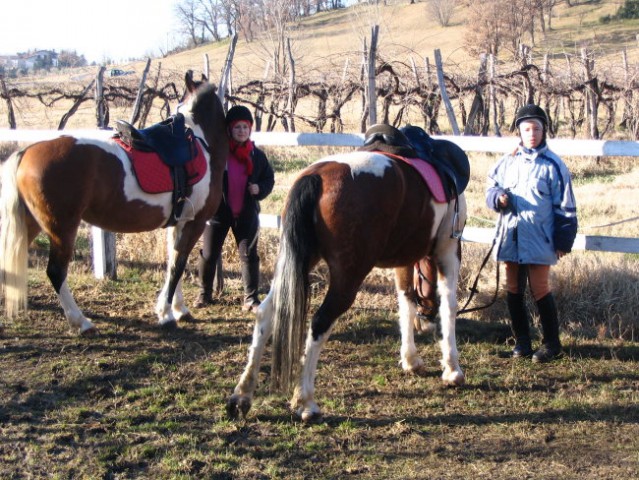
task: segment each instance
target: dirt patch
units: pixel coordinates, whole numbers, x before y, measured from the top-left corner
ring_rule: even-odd
[[[30,280],[30,314],[6,326],[0,340],[0,391],[0,478],[212,478],[219,479],[402,478],[562,478],[631,479],[639,468],[639,368],[639,345],[630,342],[602,344],[566,337],[566,358],[544,367],[505,358],[508,327],[467,318],[459,320],[460,361],[469,381],[463,389],[445,389],[439,381],[438,348],[432,337],[418,337],[418,347],[427,365],[421,376],[403,374],[398,364],[399,337],[393,311],[363,308],[361,298],[339,323],[320,360],[316,394],[326,417],[319,423],[304,426],[291,415],[284,397],[268,393],[269,366],[265,363],[255,402],[245,421],[229,422],[224,405],[244,366],[252,329],[252,319],[240,311],[241,292],[231,284],[221,304],[194,312],[198,319],[170,332],[159,329],[153,311],[158,283],[148,277],[125,273],[118,282],[99,282],[88,276],[75,276],[71,284],[79,304],[102,332],[95,338],[80,338],[70,332],[51,287],[38,269]],[[186,298],[192,302],[196,294],[193,283],[186,282]],[[380,286],[370,285],[369,290],[379,295]]]

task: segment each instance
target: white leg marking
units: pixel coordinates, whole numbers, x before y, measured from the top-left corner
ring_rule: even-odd
[[[441,259],[441,261],[447,261],[446,271],[444,275],[440,273],[438,277],[438,287],[440,294],[440,307],[439,311],[441,320],[442,339],[440,342],[442,353],[442,364],[443,370],[442,379],[445,384],[450,385],[463,385],[465,381],[464,375],[459,364],[455,330],[457,307],[457,303],[455,287],[457,285],[458,269],[459,262],[455,253],[450,253],[447,259]]]
[[[67,319],[71,327],[76,329],[81,334],[88,330],[96,328],[95,326],[89,319],[84,316],[82,312],[78,307],[71,293],[66,278],[58,293],[58,297]]]
[[[416,307],[414,303],[408,300],[404,290],[398,290],[399,318],[399,324],[401,336],[401,347],[400,351],[401,365],[404,371],[412,372],[422,367],[424,362],[417,353],[414,338],[414,323],[416,319]]]
[[[271,336],[273,323],[272,319],[274,311],[272,289],[259,307],[256,316],[256,320],[253,333],[252,343],[249,349],[248,362],[242,375],[234,390],[234,395],[241,396],[252,399],[259,380],[259,369],[262,356],[267,342]]]
[[[174,263],[176,256],[176,252],[174,248],[177,233],[176,231],[176,227],[169,227],[167,230],[166,240],[167,244],[167,262],[165,282],[157,300],[155,311],[158,317],[158,324],[163,325],[176,322],[176,318],[173,313],[173,309],[167,300],[167,294],[169,287],[171,267]]]
[[[302,366],[301,374],[293,395],[291,402],[291,407],[297,408],[297,412],[303,421],[308,421],[321,415],[321,410],[314,400],[314,386],[317,366],[322,348],[328,339],[332,330],[332,326],[328,331],[319,337],[317,341],[313,340],[310,327],[307,336],[305,348],[305,352],[301,360]]]

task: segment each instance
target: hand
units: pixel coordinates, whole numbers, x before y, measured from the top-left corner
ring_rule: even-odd
[[[558,250],[556,250],[556,255],[558,259],[560,259],[564,256],[567,255],[567,252],[562,251]]]
[[[507,194],[505,193],[501,195],[500,195],[498,199],[498,206],[502,209],[504,209],[508,207],[509,202],[509,198]]]
[[[250,194],[254,196],[258,195],[260,190],[258,185],[257,184],[249,183],[248,186],[248,190]]]

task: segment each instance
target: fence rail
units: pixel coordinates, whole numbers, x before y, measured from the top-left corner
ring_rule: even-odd
[[[357,147],[363,144],[363,134],[290,133],[286,132],[253,132],[252,138],[259,146],[332,146]],[[639,157],[639,142],[633,141],[549,139],[549,147],[561,156],[626,156]],[[113,135],[113,130],[22,130],[0,129],[0,141],[34,142],[66,135],[88,138],[107,139]],[[433,136],[434,139],[445,139],[457,144],[466,151],[502,154],[513,150],[518,142],[518,137],[448,136]],[[639,238],[631,238],[583,235],[578,234],[573,249],[580,250],[626,253],[639,253]],[[94,255],[94,272],[97,278],[103,278],[109,267],[115,264],[115,258],[109,258],[115,253],[104,240],[98,229],[94,228]],[[466,227],[461,240],[470,242],[490,244],[494,236],[494,228],[484,228]],[[263,228],[280,228],[280,219],[278,215],[261,214],[260,223]]]

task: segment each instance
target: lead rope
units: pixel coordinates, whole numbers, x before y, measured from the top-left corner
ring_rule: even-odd
[[[477,287],[482,269],[483,269],[488,261],[497,241],[497,239],[501,234],[501,229],[503,214],[500,214],[498,223],[496,229],[495,235],[493,238],[492,243],[486,255],[483,260],[473,284],[469,289],[470,291],[470,295],[461,310],[457,312],[458,315],[481,310],[490,307],[496,302],[499,290],[500,274],[500,263],[496,261],[496,276],[494,293],[492,298],[486,305],[475,307],[469,309],[467,308],[474,296],[478,291]]]

